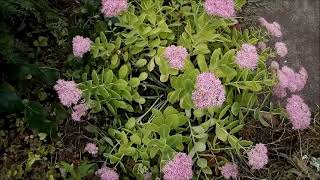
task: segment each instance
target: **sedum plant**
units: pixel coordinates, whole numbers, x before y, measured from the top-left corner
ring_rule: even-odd
[[[205,10],[208,5],[203,5],[202,1],[184,0],[171,1],[157,0],[130,1],[124,13],[121,5],[121,14],[114,19],[114,31],[100,31],[99,35],[91,45],[91,53],[93,61],[102,62],[100,67],[92,71],[90,75],[84,73],[79,87],[82,91],[84,100],[89,106],[92,113],[98,113],[105,114],[110,117],[116,117],[112,125],[107,124],[100,129],[91,124],[87,126],[88,130],[100,137],[99,143],[99,152],[105,156],[105,163],[99,172],[112,172],[116,169],[122,178],[127,179],[135,178],[144,179],[145,175],[149,175],[153,178],[162,177],[165,172],[175,172],[165,168],[178,153],[180,157],[185,157],[184,152],[193,160],[193,176],[202,179],[210,179],[217,175],[222,166],[230,160],[230,154],[239,155],[250,149],[253,144],[250,140],[241,138],[238,133],[245,127],[247,118],[256,118],[265,123],[259,114],[260,108],[264,106],[265,101],[260,104],[259,95],[272,88],[275,83],[274,75],[267,69],[266,60],[274,55],[271,49],[257,50],[255,45],[266,40],[266,34],[259,29],[251,28],[242,30],[237,29],[238,23],[237,19],[230,17],[226,18],[209,15]],[[235,2],[235,8],[240,9],[245,2],[239,0]],[[143,109],[145,114],[140,114]],[[113,166],[113,170],[107,169]]]

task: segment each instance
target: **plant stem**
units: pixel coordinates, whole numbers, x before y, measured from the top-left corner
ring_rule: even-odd
[[[138,123],[152,110],[157,103],[163,96],[164,95],[160,95],[157,99],[147,111],[137,119],[137,123]]]
[[[192,126],[189,118],[188,117],[188,121],[190,132],[190,133],[194,146],[196,142],[192,131]],[[199,156],[197,152],[195,152],[195,153],[197,157],[198,160],[199,158]],[[209,179],[205,173],[204,174],[207,180],[208,179]],[[200,177],[200,174],[199,175]]]

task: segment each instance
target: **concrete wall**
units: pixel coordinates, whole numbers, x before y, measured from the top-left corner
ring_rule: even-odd
[[[319,38],[320,30],[319,22],[320,0],[248,0],[248,2],[255,2],[248,5],[256,5],[255,8],[256,15],[265,17],[269,21],[276,21],[282,26],[283,36],[280,40],[284,41],[287,44],[289,53],[286,58],[284,58],[280,64],[287,65],[297,71],[300,66],[304,66],[309,74],[308,83],[305,88],[301,93],[305,100],[313,110],[316,110],[317,105],[320,105],[320,53]]]

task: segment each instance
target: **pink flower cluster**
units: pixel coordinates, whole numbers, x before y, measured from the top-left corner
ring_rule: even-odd
[[[280,37],[282,37],[282,33],[280,25],[276,22],[271,23],[273,24],[267,22],[264,18],[260,17],[259,20],[262,26],[264,26],[267,30],[271,36],[279,38]],[[276,53],[281,57],[285,57],[287,55],[288,51],[286,44],[282,42],[277,42],[276,44],[275,42]]]
[[[286,56],[288,52],[286,44],[282,42],[278,42],[276,43],[275,44],[276,52],[280,57],[284,57]]]
[[[75,121],[81,121],[81,117],[85,116],[87,113],[88,107],[85,103],[81,103],[81,104],[76,105],[73,107],[73,111],[71,115],[72,119]]]
[[[223,85],[222,85],[220,80],[213,74],[209,72],[205,72],[207,73],[202,73],[198,75],[196,82],[196,86],[195,90],[192,94],[192,98],[196,107],[200,109],[205,109],[211,107],[215,107],[220,106],[224,103],[225,99],[225,90]]]
[[[236,63],[242,68],[253,70],[257,67],[257,65],[259,57],[255,46],[248,44],[243,44],[240,50],[240,51],[237,52],[236,57]]]
[[[101,3],[102,3],[102,7],[101,11],[104,15],[104,16],[108,17],[112,17],[120,15],[120,14],[128,9],[128,4],[127,0],[102,0]]]
[[[293,129],[305,129],[309,127],[311,122],[311,114],[310,110],[308,106],[300,96],[296,95],[292,95],[287,101],[286,110],[288,114],[290,120],[293,126]]]
[[[61,103],[65,106],[67,107],[71,107],[74,104],[71,116],[74,121],[80,121],[81,119],[81,117],[85,116],[87,112],[85,112],[89,109],[88,107],[85,103],[81,102],[78,104],[82,96],[82,93],[80,89],[79,89],[74,81],[66,81],[61,79],[59,80],[58,80],[54,86],[54,88],[57,93]]]
[[[98,152],[98,146],[97,148],[96,144],[92,143],[87,143],[84,150],[89,153],[93,155],[96,155]]]
[[[272,62],[272,67],[278,69],[274,69],[277,71],[278,83],[275,87],[274,90],[275,95],[280,98],[282,98],[286,96],[287,95],[286,90],[287,89],[291,92],[298,92],[302,90],[306,84],[308,78],[308,74],[306,70],[302,67],[300,69],[299,73],[295,73],[292,69],[286,66],[283,66],[280,70],[278,63],[274,62]]]
[[[119,176],[117,172],[112,169],[107,167],[105,165],[102,167],[98,170],[97,170],[95,174],[100,177],[101,180],[119,180]]]
[[[284,88],[278,84],[273,88],[273,92],[275,96],[279,98],[283,98],[287,96],[287,92],[286,88]]]
[[[164,180],[188,180],[192,179],[193,174],[192,169],[193,162],[191,157],[184,153],[179,153],[175,155],[174,159],[170,161],[164,166],[163,170],[164,176],[163,175]]]
[[[290,68],[285,66],[279,71],[278,72],[279,82],[280,82],[282,87],[286,87],[292,92],[296,92],[301,91],[304,87],[306,83],[308,76],[307,72],[302,66],[301,68],[299,72],[300,73],[296,73]]]
[[[180,70],[184,68],[185,61],[188,55],[187,49],[181,46],[179,46],[171,45],[165,49],[164,55],[165,57],[169,62],[170,67],[176,69]]]
[[[221,17],[228,18],[235,16],[235,5],[233,0],[206,0],[204,4],[205,9],[208,14],[210,15],[217,16]]]
[[[301,91],[307,83],[308,75],[307,71],[302,67],[300,69],[297,73],[292,69],[284,65],[280,70],[279,64],[274,61],[271,64],[271,69],[277,73],[278,81],[276,85],[273,90],[275,95],[279,98],[283,98],[287,96],[287,91],[288,89],[291,93],[295,93]],[[310,109],[301,97],[297,95],[293,95],[287,99],[286,109],[289,119],[293,125],[293,129],[305,129],[309,127],[311,122],[311,116]],[[263,17],[258,20],[266,27],[270,34],[276,37],[281,37],[282,35],[281,29],[279,24],[274,22],[273,24],[269,24]],[[277,53],[280,57],[284,57],[287,55],[288,51],[286,44],[282,42],[275,43],[275,48]]]
[[[92,42],[89,38],[85,38],[81,36],[75,36],[72,41],[73,47],[73,53],[75,57],[78,57],[82,58],[85,53],[89,52],[91,48],[91,44]]]
[[[259,20],[262,26],[264,26],[270,34],[271,36],[276,37],[278,38],[282,36],[282,33],[280,25],[276,22],[270,23],[267,22],[264,18],[260,17]]]
[[[66,81],[61,79],[57,81],[56,85],[54,85],[54,88],[57,93],[59,98],[61,102],[64,106],[70,107],[74,104],[77,104],[78,102],[81,98],[81,94],[82,94],[80,89],[78,89],[76,83],[73,81]]]
[[[239,174],[237,165],[233,163],[226,163],[223,167],[222,165],[221,172],[222,176],[226,179],[230,179],[231,178],[236,179],[238,177],[238,173]]]
[[[268,154],[267,156],[268,151],[265,145],[261,143],[257,144],[256,144],[254,148],[249,151],[251,152],[248,152],[249,165],[253,168],[251,169],[260,169],[264,167],[268,162]]]

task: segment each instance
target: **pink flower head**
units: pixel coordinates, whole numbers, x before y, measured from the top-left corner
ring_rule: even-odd
[[[165,57],[169,62],[170,67],[176,69],[180,70],[183,69],[185,62],[186,59],[188,55],[187,49],[181,46],[179,46],[171,45],[165,49],[164,55]]]
[[[93,155],[96,155],[98,152],[98,146],[97,148],[96,144],[92,143],[87,143],[85,147],[85,151]]]
[[[262,26],[264,26],[270,34],[270,35],[278,38],[282,36],[282,33],[280,25],[276,22],[270,23],[267,22],[264,18],[260,17],[259,20]]]
[[[277,71],[278,83],[275,88],[274,91],[275,95],[280,98],[285,97],[286,95],[286,89],[289,89],[291,93],[292,92],[298,92],[302,90],[306,84],[308,77],[307,71],[302,67],[301,68],[299,72],[300,73],[295,73],[292,69],[286,66],[285,66],[281,68],[283,69],[278,69]]]
[[[188,180],[192,179],[193,174],[192,169],[193,162],[191,157],[184,153],[178,153],[174,158],[174,159],[170,161],[164,166],[163,170],[164,176],[163,175],[164,180]]]
[[[120,15],[120,14],[128,9],[128,4],[127,0],[102,0],[101,3],[102,3],[102,7],[101,11],[104,15],[104,16],[108,17],[112,17]]]
[[[71,107],[72,104],[77,104],[78,102],[81,98],[81,90],[77,88],[77,86],[75,82],[73,81],[69,81],[61,80],[61,79],[57,81],[56,85],[54,85],[54,89],[55,89],[61,102],[64,106]]]
[[[258,48],[262,51],[266,49],[267,47],[266,43],[264,42],[259,42],[258,44]]]
[[[105,166],[101,167],[101,168],[97,170],[95,174],[100,177],[101,180],[119,180],[119,176],[117,172],[112,169]]]
[[[85,53],[89,52],[91,48],[91,44],[92,42],[89,38],[85,38],[81,36],[75,36],[73,39],[72,43],[73,45],[73,53],[75,57],[79,57],[82,58]]]
[[[258,61],[259,57],[255,46],[248,44],[243,44],[240,50],[240,51],[237,52],[236,57],[236,63],[242,68],[253,70],[256,68]]]
[[[238,177],[238,173],[239,174],[237,165],[233,163],[227,163],[223,166],[222,166],[221,170],[221,174],[225,177],[223,178],[229,179],[231,178],[236,179]]]
[[[221,17],[228,18],[235,16],[235,8],[234,1],[232,0],[206,0],[204,4],[205,9],[209,15],[217,16]]]
[[[268,162],[268,154],[267,156],[268,151],[265,145],[261,143],[257,144],[256,144],[254,148],[249,151],[251,152],[248,152],[249,165],[252,166],[252,169],[260,169],[264,167]]]
[[[81,104],[76,105],[73,107],[73,111],[71,115],[71,116],[74,121],[79,121],[77,122],[81,121],[81,117],[85,116],[87,112],[88,108],[86,104],[85,103],[81,103]]]
[[[279,84],[278,84],[273,88],[273,92],[275,96],[279,98],[283,98],[287,96],[287,93],[286,88],[283,87]]]
[[[275,44],[276,52],[280,57],[284,57],[286,56],[288,52],[286,44],[282,42],[278,42],[276,43]]]
[[[202,73],[198,75],[196,82],[196,86],[195,90],[192,94],[192,98],[196,107],[200,109],[205,109],[211,107],[216,107],[220,106],[224,103],[225,99],[225,90],[223,85],[222,85],[220,80],[213,74],[209,72],[205,72],[207,73]]]
[[[287,101],[286,110],[288,114],[290,120],[293,126],[293,129],[305,129],[309,127],[311,122],[311,114],[310,110],[308,106],[300,96],[296,95],[292,95]]]

